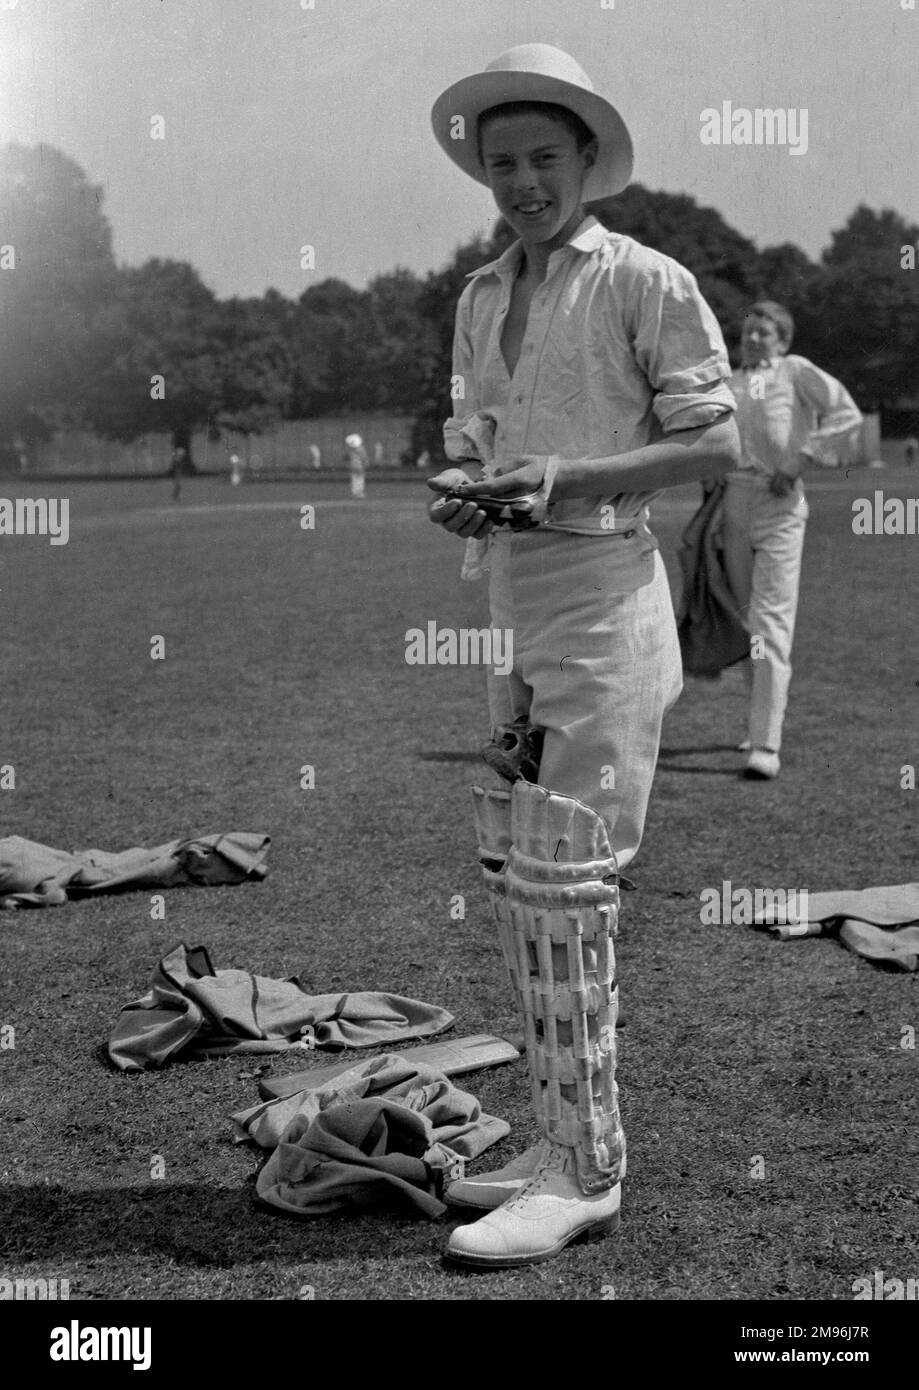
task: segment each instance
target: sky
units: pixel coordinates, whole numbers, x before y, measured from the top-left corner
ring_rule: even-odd
[[[190,261],[218,295],[261,295],[270,285],[295,298],[310,284],[333,275],[361,288],[372,276],[404,265],[419,275],[446,264],[456,247],[493,224],[491,195],[447,160],[431,134],[429,111],[439,92],[518,42],[547,42],[569,51],[620,112],[634,137],[637,180],[651,188],[690,194],[762,247],[792,240],[815,258],[860,201],[919,220],[919,10],[908,0],[0,0],[0,141],[57,146],[103,188],[118,261],[136,265],[153,256]],[[701,113],[728,101],[736,107],[808,110],[807,152],[794,156],[786,146],[702,144]],[[165,139],[151,139],[151,120],[162,116]],[[313,268],[301,266],[301,246],[314,247]]]

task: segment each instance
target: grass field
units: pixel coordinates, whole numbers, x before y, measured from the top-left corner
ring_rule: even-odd
[[[307,1284],[321,1300],[594,1300],[612,1285],[619,1300],[852,1298],[852,1281],[880,1269],[901,1279],[917,1275],[917,1052],[900,1044],[918,1020],[917,977],[880,971],[828,939],[780,943],[747,928],[700,925],[699,893],[719,884],[849,889],[917,880],[917,793],[900,789],[900,767],[919,762],[919,537],[853,537],[850,501],[881,486],[888,495],[916,496],[919,476],[893,470],[814,480],[793,683],[781,779],[760,785],[736,777],[746,704],[740,679],[690,684],[668,720],[647,833],[624,904],[618,948],[626,1025],[620,1036],[620,1078],[630,1160],[622,1233],[529,1270],[478,1276],[446,1271],[439,1261],[450,1223],[375,1215],[299,1220],[268,1215],[250,1200],[259,1154],[233,1144],[225,1116],[255,1100],[257,1059],[228,1058],[129,1077],[110,1070],[104,1048],[120,1007],[145,991],[154,962],[175,942],[206,943],[216,964],[279,977],[301,972],[314,991],[388,989],[437,1003],[456,1014],[458,1034],[515,1026],[478,879],[468,793],[487,728],[481,669],[407,666],[403,658],[408,627],[483,625],[485,590],[458,582],[460,546],[425,522],[423,488],[393,483],[352,504],[342,483],[245,488],[191,481],[173,507],[167,482],[71,485],[71,541],[56,548],[40,537],[0,538],[0,765],[15,765],[16,790],[0,791],[0,830],[60,846],[118,849],[199,832],[254,829],[272,835],[268,880],[258,886],[167,893],[166,921],[153,921],[145,893],[0,916],[0,1024],[15,1026],[15,1049],[0,1050],[0,1277],[69,1278],[72,1298],[296,1299]],[[534,1137],[523,1068],[517,1065],[468,1078],[486,1109],[509,1120],[513,1136],[481,1161],[489,1168]],[[690,488],[670,495],[655,513],[672,577],[674,543],[697,499]],[[466,921],[450,920],[450,897],[467,895]],[[299,528],[301,504],[316,504],[315,530]],[[315,790],[298,788],[304,763],[316,766]],[[152,635],[166,637],[166,660],[150,660]],[[271,1063],[279,1074],[304,1063],[295,1053]],[[5,484],[6,495],[62,492]],[[165,1177],[150,1178],[154,1155],[165,1160]],[[749,1176],[756,1155],[765,1161],[764,1179]]]

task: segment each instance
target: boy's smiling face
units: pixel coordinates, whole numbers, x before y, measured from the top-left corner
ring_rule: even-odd
[[[775,322],[764,314],[750,313],[744,319],[741,337],[741,351],[744,366],[757,366],[787,352],[787,346],[779,329]]]
[[[481,134],[482,163],[498,209],[524,243],[532,245],[550,243],[550,250],[564,245],[583,217],[582,192],[583,178],[595,159],[595,141],[579,151],[575,134],[562,122],[534,110],[493,116],[483,123]]]

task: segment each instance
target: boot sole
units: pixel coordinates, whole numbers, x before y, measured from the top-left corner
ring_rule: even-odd
[[[621,1213],[617,1212],[611,1216],[600,1221],[591,1223],[577,1229],[548,1249],[533,1254],[516,1256],[506,1255],[482,1255],[445,1250],[443,1257],[446,1263],[481,1269],[503,1269],[535,1264],[547,1261],[559,1254],[570,1244],[608,1237],[618,1232],[621,1224]]]

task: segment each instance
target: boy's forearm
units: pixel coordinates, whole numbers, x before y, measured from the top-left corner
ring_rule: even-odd
[[[690,430],[675,432],[656,442],[625,453],[604,458],[580,460],[560,460],[552,491],[552,498],[596,496],[611,496],[634,492],[653,492],[675,486],[720,476],[740,461],[740,442],[733,416],[726,416],[709,425]]]

